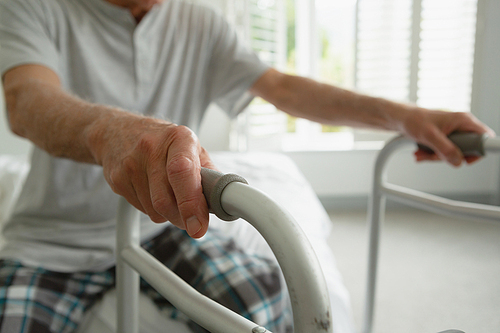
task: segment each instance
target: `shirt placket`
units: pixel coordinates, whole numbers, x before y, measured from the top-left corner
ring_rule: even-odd
[[[148,48],[148,42],[147,37],[143,35],[137,30],[134,34],[135,70],[136,76],[136,96],[138,100],[142,99],[148,93],[152,80],[152,71],[153,65],[152,52]]]

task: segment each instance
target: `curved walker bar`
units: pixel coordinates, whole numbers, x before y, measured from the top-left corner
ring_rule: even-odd
[[[400,149],[411,144],[416,145],[413,141],[400,136],[390,140],[379,153],[375,163],[371,196],[368,209],[369,233],[368,273],[363,328],[362,333],[372,333],[373,327],[374,309],[380,230],[384,215],[386,197],[411,206],[444,215],[463,218],[467,217],[478,218],[490,221],[500,221],[500,207],[472,203],[452,200],[391,184],[385,182],[385,167],[390,157]],[[452,139],[462,150],[477,155],[483,155],[487,152],[500,152],[500,139],[470,134],[457,134],[457,140]]]
[[[233,175],[225,175],[209,169],[202,169],[202,181],[205,195],[211,209],[220,218],[227,221],[240,217],[248,221],[261,233],[272,249],[284,274],[291,300],[294,319],[294,331],[303,333],[332,332],[330,304],[326,283],[318,261],[308,240],[293,218],[265,194],[247,185],[241,177]],[[139,213],[124,198],[120,198],[117,229],[117,332],[138,333],[138,312],[139,274],[177,308],[203,327],[212,332],[223,333],[264,333],[269,331],[242,317],[199,293],[139,246]]]

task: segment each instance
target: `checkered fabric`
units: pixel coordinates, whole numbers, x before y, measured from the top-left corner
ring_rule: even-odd
[[[162,234],[143,245],[145,249],[200,292],[249,319],[275,332],[291,332],[291,313],[279,277],[279,269],[274,262],[246,254],[231,240],[212,230],[201,240],[193,240],[182,230],[169,225]],[[27,267],[14,260],[0,260],[0,333],[57,332],[73,332],[83,318],[84,312],[92,306],[103,294],[114,286],[115,280],[114,268],[101,272],[58,273],[35,267]],[[145,281],[141,281],[141,290],[149,296],[167,316],[185,321],[194,332],[207,332],[177,310],[149,285]]]
[[[39,332],[73,332],[81,320],[85,311],[100,297],[114,285],[114,270],[96,273],[61,273],[49,271],[42,268],[25,267],[17,261],[1,260],[0,265],[0,332],[4,333]]]

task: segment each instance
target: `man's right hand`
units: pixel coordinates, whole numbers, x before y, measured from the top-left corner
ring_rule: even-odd
[[[134,206],[146,214],[155,222],[159,223],[169,221],[178,227],[186,230],[191,237],[198,238],[204,235],[208,227],[208,208],[202,192],[200,171],[201,167],[214,168],[212,163],[207,153],[201,146],[195,134],[187,127],[179,126],[157,119],[129,115],[121,119],[113,126],[113,130],[104,127],[93,134],[93,146],[100,147],[97,160],[103,167],[105,177],[114,192],[123,196]]]
[[[62,89],[58,75],[47,67],[36,65],[24,65],[14,68],[5,73],[3,80],[10,126],[14,133],[29,139],[36,145],[54,156],[68,158],[81,162],[102,164],[105,177],[113,190],[124,197],[134,206],[149,216],[155,223],[169,221],[178,227],[187,230],[190,236],[197,238],[204,235],[208,227],[208,208],[202,192],[200,171],[201,167],[214,168],[207,153],[201,146],[195,134],[187,128],[160,120],[137,115],[111,107],[89,103],[69,94]]]

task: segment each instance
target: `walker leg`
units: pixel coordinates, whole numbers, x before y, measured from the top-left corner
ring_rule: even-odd
[[[375,193],[371,198],[368,217],[370,223],[369,244],[368,269],[367,285],[366,289],[365,312],[362,333],[371,333],[373,329],[374,308],[377,273],[379,242],[381,223],[383,219],[383,214],[385,210],[385,198],[379,193]]]
[[[122,250],[133,244],[139,245],[140,241],[139,216],[139,211],[129,204],[124,198],[120,198],[117,219],[117,241],[116,258],[117,264],[116,268],[117,312],[117,332],[124,333],[139,333],[139,311],[138,307],[140,286],[139,283],[139,274],[124,261],[121,255]]]

